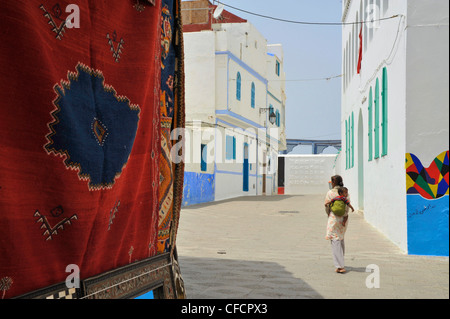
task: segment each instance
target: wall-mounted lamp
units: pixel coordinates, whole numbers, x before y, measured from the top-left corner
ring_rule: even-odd
[[[274,113],[272,108],[260,108],[259,110],[260,116],[263,112],[264,113],[268,111],[272,111],[271,112],[269,115],[269,121],[272,125],[273,124],[276,122],[277,117],[275,113]]]

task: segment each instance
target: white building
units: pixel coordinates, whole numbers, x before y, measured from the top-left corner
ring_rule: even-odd
[[[363,211],[365,219],[381,231],[404,251],[410,254],[437,255],[448,255],[449,236],[448,227],[449,201],[448,197],[449,99],[449,2],[440,0],[345,0],[343,4],[343,22],[375,21],[361,24],[345,24],[342,31],[343,59],[342,103],[342,133],[343,147],[338,159],[338,170],[351,194],[353,205]]]
[[[186,124],[186,134],[187,150],[185,158],[185,176],[183,205],[187,205],[248,195],[277,194],[277,182],[276,169],[278,152],[286,149],[285,124],[285,77],[283,69],[283,51],[281,45],[268,45],[266,40],[252,24],[224,10],[217,19],[212,17],[217,7],[205,0],[182,2],[184,31]],[[273,113],[274,123],[269,122],[269,116]]]

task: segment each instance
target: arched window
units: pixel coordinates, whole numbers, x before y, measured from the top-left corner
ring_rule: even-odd
[[[254,108],[255,108],[255,85],[252,81],[251,90],[251,107]]]
[[[241,99],[241,76],[240,72],[237,73],[236,82],[236,99],[240,101]]]
[[[382,124],[381,122],[382,130],[382,156],[383,156],[387,155],[388,151],[388,84],[387,71],[386,67],[383,68],[382,81]]]

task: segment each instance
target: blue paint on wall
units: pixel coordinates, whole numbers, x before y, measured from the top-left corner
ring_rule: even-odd
[[[449,256],[449,196],[446,195],[438,199],[428,200],[417,194],[407,194],[407,221],[408,243],[408,253],[416,255]]]
[[[191,172],[185,172],[184,176],[183,197],[182,206],[186,206],[213,201],[214,201],[215,197],[215,174],[210,174]]]
[[[136,299],[154,299],[154,296],[153,291],[149,291],[149,292],[143,294],[135,298]]]

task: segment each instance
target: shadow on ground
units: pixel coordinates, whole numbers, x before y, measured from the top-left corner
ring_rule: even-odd
[[[190,205],[180,207],[183,209],[195,209],[217,205],[228,203],[237,202],[263,202],[261,201],[270,202],[275,202],[282,201],[289,198],[294,197],[302,197],[305,195],[287,195],[267,196],[263,196],[244,196],[235,198],[216,201],[197,204]]]
[[[237,260],[222,258],[210,258],[188,257],[179,255],[181,271],[184,282],[186,293],[188,299],[302,299],[323,299],[322,296],[301,279],[293,277],[291,272],[286,271],[284,267],[277,263],[264,261],[257,261]]]

